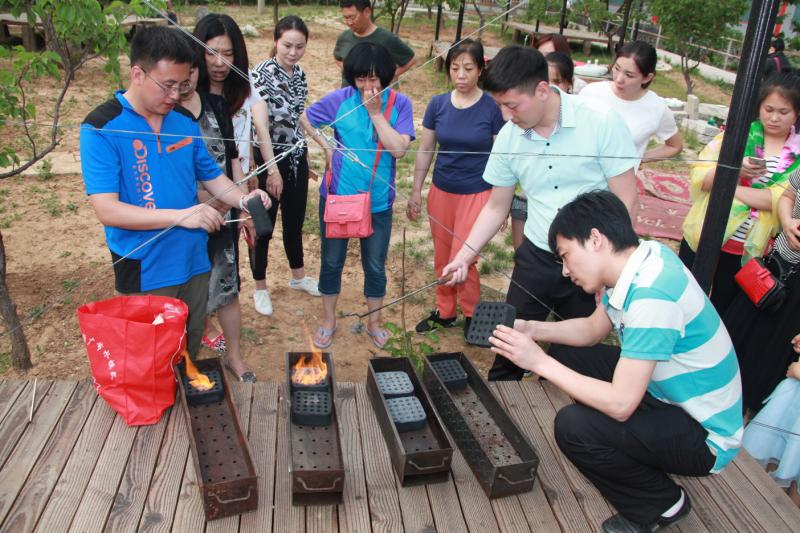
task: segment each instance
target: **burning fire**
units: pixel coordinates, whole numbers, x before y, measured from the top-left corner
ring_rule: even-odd
[[[192,361],[187,351],[183,351],[186,367],[186,374],[190,384],[197,390],[204,391],[211,389],[216,383],[212,381],[204,374],[200,373]]]
[[[311,337],[306,326],[304,325],[309,342],[311,352],[298,358],[297,362],[292,368],[291,380],[293,384],[309,386],[318,384],[325,380],[328,372],[327,365],[324,361],[322,355],[322,351],[313,344]]]

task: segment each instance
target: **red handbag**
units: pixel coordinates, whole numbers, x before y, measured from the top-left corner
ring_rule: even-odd
[[[121,296],[81,306],[77,311],[79,323],[89,359],[95,387],[99,395],[131,426],[154,424],[175,401],[175,378],[173,367],[186,345],[185,328],[189,308],[183,301],[169,297],[150,295],[132,296]]]
[[[365,238],[371,236],[373,232],[371,217],[371,189],[382,153],[382,144],[379,139],[372,171],[370,185],[367,191],[351,195],[338,195],[330,193],[330,184],[332,177],[332,170],[328,169],[325,176],[326,191],[327,191],[323,218],[326,229],[326,238],[336,238],[340,239],[355,238]],[[396,97],[395,90],[390,90],[384,115],[388,122]]]
[[[768,267],[764,258],[753,258],[747,261],[734,277],[740,287],[757,309],[768,312],[775,312],[780,308],[786,297],[785,280],[796,271],[797,265],[791,266],[785,265],[775,250],[766,259],[776,267],[777,275]]]

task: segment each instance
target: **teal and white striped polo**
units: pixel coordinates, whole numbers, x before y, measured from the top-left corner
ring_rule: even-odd
[[[681,407],[709,432],[706,441],[716,460],[712,472],[718,472],[733,460],[740,446],[743,431],[741,382],[737,358],[728,333],[715,309],[692,275],[670,249],[655,241],[642,241],[627,262],[615,287],[609,290],[603,300],[608,315],[618,332],[621,344],[621,357],[657,361],[648,389],[649,393],[659,400]]]

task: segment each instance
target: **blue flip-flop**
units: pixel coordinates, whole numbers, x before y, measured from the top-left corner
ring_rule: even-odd
[[[320,326],[317,331],[315,336],[321,338],[327,338],[327,342],[319,343],[312,337],[312,342],[314,346],[320,349],[325,349],[331,346],[333,341],[333,337],[337,329],[337,325],[330,329],[325,328]]]
[[[373,343],[377,348],[382,349],[390,338],[390,334],[388,330],[382,328],[374,332],[367,330],[367,334],[371,339]]]

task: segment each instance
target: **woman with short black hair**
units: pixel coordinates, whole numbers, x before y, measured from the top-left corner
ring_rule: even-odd
[[[322,350],[331,345],[336,328],[336,305],[341,286],[341,279],[349,238],[326,238],[325,203],[328,194],[351,195],[366,191],[371,193],[370,212],[373,234],[360,239],[362,264],[365,278],[364,291],[370,312],[367,333],[376,347],[382,348],[389,338],[389,333],[381,324],[379,309],[386,292],[385,264],[392,224],[392,207],[395,197],[396,159],[403,157],[414,135],[412,105],[409,97],[388,88],[395,74],[395,65],[386,49],[374,43],[362,42],[353,47],[344,62],[343,73],[348,86],[331,92],[306,110],[301,120],[306,131],[325,150],[327,163],[326,175],[320,187],[319,214],[321,242],[321,265],[319,288],[323,302],[323,322],[313,335],[313,343]],[[330,148],[316,127],[332,126],[337,147]]]

